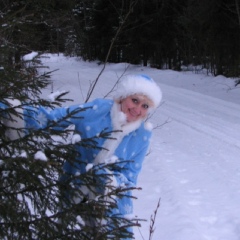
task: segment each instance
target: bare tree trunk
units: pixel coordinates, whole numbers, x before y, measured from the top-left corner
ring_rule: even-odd
[[[236,9],[238,17],[238,18],[239,28],[240,26],[240,9],[239,2],[238,1],[240,0],[235,0]]]

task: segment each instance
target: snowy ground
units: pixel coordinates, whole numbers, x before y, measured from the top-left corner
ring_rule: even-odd
[[[155,230],[152,240],[240,240],[240,86],[234,89],[234,81],[221,76],[216,77],[208,76],[202,72],[196,74],[192,72],[177,72],[169,70],[160,70],[137,66],[131,66],[123,64],[109,64],[101,76],[91,99],[105,96],[114,85],[117,79],[124,73],[145,73],[152,77],[161,86],[163,93],[163,103],[151,119],[154,125],[159,127],[154,132],[150,154],[145,160],[142,171],[139,177],[138,185],[142,190],[135,193],[138,198],[135,202],[135,214],[140,218],[146,219],[141,228],[135,231],[136,240],[149,240],[149,232],[150,217],[156,208],[159,199],[161,199],[155,223]],[[44,63],[52,70],[60,69],[52,74],[53,85],[43,92],[45,97],[53,90],[65,90],[70,91],[69,97],[78,103],[84,102],[89,86],[97,77],[103,65],[79,61],[74,58],[65,58],[61,56],[52,56],[44,59]]]

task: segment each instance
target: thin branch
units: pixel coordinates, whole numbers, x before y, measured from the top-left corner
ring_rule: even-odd
[[[89,102],[88,101],[92,94],[100,77],[105,69],[108,59],[115,43],[117,38],[121,32],[121,31],[129,16],[133,10],[134,5],[138,2],[136,1],[131,3],[128,11],[126,15],[120,25],[115,35],[112,40],[105,60],[104,63],[103,67],[93,84],[90,88],[86,98],[85,102]]]
[[[119,76],[116,82],[110,90],[104,97],[105,98],[114,91],[115,88],[118,83],[123,76],[126,72],[130,65],[128,65],[120,76],[120,78]]]
[[[78,82],[81,94],[82,95],[82,99],[84,99],[83,93],[80,81],[79,72],[78,73]]]
[[[153,215],[151,216],[149,234],[149,240],[152,240],[153,234],[155,230],[155,226],[154,226],[155,224],[157,212],[160,206],[160,198],[158,202],[158,203]]]

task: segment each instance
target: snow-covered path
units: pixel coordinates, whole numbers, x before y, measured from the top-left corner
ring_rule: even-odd
[[[234,82],[221,76],[215,77],[187,72],[177,72],[169,70],[164,71],[138,66],[128,66],[124,64],[109,64],[101,77],[92,97],[102,97],[111,89],[117,78],[123,74],[127,66],[127,73],[144,73],[154,78],[161,87],[163,92],[163,103],[151,120],[154,125],[163,125],[155,130],[150,153],[145,160],[142,171],[139,177],[138,186],[143,189],[134,193],[139,198],[135,202],[135,213],[140,218],[146,219],[141,228],[135,230],[136,240],[149,240],[149,231],[150,217],[156,208],[159,198],[161,198],[161,204],[156,217],[155,230],[152,240],[240,240],[240,88],[232,90]],[[52,56],[44,61],[52,70],[60,69],[53,74],[54,90],[65,90],[70,91],[69,97],[78,103],[83,101],[91,81],[95,80],[102,67],[94,63],[89,63],[81,61],[77,62],[74,58],[65,58],[61,56]],[[50,94],[49,89],[43,94]]]
[[[139,216],[148,216],[150,208],[152,214],[159,198],[161,198],[161,205],[158,211],[155,231],[153,239],[159,240],[240,240],[240,135],[240,109],[239,105],[191,91],[162,84],[161,87],[164,93],[164,102],[152,120],[156,124],[168,121],[160,130],[156,130],[151,153],[146,160],[141,174],[139,178],[139,184],[144,189],[136,194],[141,201],[136,201],[136,211]],[[146,228],[142,232],[147,233],[149,222],[142,225]],[[143,239],[147,239],[148,235],[143,235]],[[141,205],[142,198],[146,204]],[[142,239],[141,234],[136,239]]]

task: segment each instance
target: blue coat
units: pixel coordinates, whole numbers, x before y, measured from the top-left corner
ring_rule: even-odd
[[[117,130],[113,123],[113,112],[112,114],[113,105],[116,104],[113,100],[105,99],[98,99],[85,104],[59,108],[52,110],[40,107],[32,111],[32,108],[28,107],[24,110],[25,124],[26,129],[34,129],[43,128],[48,124],[49,120],[56,121],[67,115],[69,111],[74,111],[80,108],[85,109],[84,111],[78,111],[75,116],[61,122],[61,127],[66,127],[71,124],[74,124],[77,131],[81,133],[81,138],[91,138],[98,135],[103,130],[110,131]],[[121,171],[115,171],[114,174],[117,184],[123,186],[132,187],[136,186],[138,175],[142,167],[143,161],[148,149],[151,136],[151,129],[146,127],[145,123],[142,121],[137,125],[132,127],[129,131],[125,132],[117,143],[117,146],[113,147],[112,155],[116,156],[121,161],[128,161],[121,164]],[[75,168],[67,162],[64,166],[64,170],[72,174],[76,174],[77,171],[84,172],[86,171],[86,165],[89,163],[93,163],[100,150],[95,148],[89,148],[87,149],[77,145],[77,149],[81,154],[81,161],[85,162],[80,164],[77,158]],[[118,200],[118,208],[116,211],[123,215],[127,215],[133,213],[133,207],[131,198],[124,197]],[[99,147],[107,146],[106,141],[110,143],[109,147],[111,148],[111,140],[107,140],[102,138],[95,138]]]

